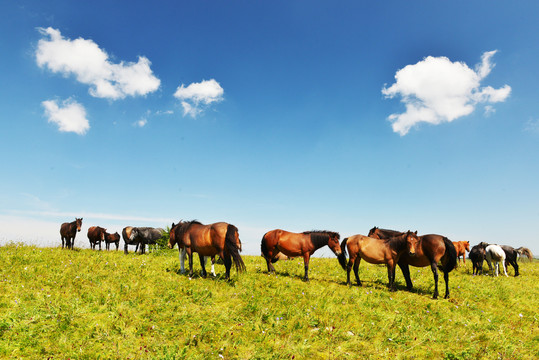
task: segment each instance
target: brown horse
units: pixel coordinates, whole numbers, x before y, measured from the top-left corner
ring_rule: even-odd
[[[337,232],[325,231],[308,231],[301,233],[295,233],[277,229],[268,232],[262,237],[261,246],[262,255],[266,260],[269,273],[276,271],[271,263],[278,261],[278,254],[282,253],[289,257],[293,257],[302,256],[304,260],[304,265],[305,271],[304,280],[308,282],[308,268],[311,255],[318,249],[327,245],[335,254],[339,258],[339,262],[342,263],[346,261],[341,249],[339,242],[340,236]]]
[[[75,222],[67,223],[62,223],[60,231],[62,243],[62,249],[64,246],[69,249],[73,249],[76,233],[81,231],[82,222],[83,218],[76,218]]]
[[[193,276],[193,253],[198,252],[202,269],[202,276],[206,277],[204,256],[212,256],[219,255],[223,260],[226,271],[225,278],[230,279],[230,270],[233,261],[238,272],[245,271],[245,265],[239,253],[241,252],[241,242],[239,238],[238,230],[234,225],[222,222],[204,225],[197,221],[193,220],[188,222],[181,221],[170,230],[170,236],[168,246],[172,249],[177,242],[180,251],[184,246],[189,258],[189,276]]]
[[[345,257],[347,248],[350,255],[348,265],[341,263],[341,265],[347,272],[347,285],[351,285],[350,277],[350,273],[353,264],[354,272],[358,286],[362,286],[358,273],[359,266],[362,259],[373,264],[387,264],[388,278],[389,280],[388,287],[391,291],[395,291],[394,283],[395,277],[395,268],[401,256],[407,249],[407,242],[409,237],[417,238],[417,233],[409,231],[386,240],[382,240],[360,235],[355,235],[344,239],[340,246]]]
[[[434,234],[430,234],[421,236],[417,238],[409,238],[407,242],[407,251],[401,257],[398,264],[402,271],[406,281],[408,290],[411,290],[413,286],[410,277],[409,265],[416,267],[421,267],[430,266],[433,273],[435,286],[433,297],[434,299],[438,298],[438,262],[442,263],[441,269],[444,273],[444,277],[446,288],[444,299],[449,297],[449,289],[448,285],[449,277],[449,272],[455,268],[457,259],[455,247],[449,239],[443,236]],[[381,239],[386,239],[394,236],[400,233],[399,231],[380,229],[375,227],[369,231],[369,236]]]
[[[95,250],[96,249],[96,245],[99,244],[99,250],[101,250],[101,242],[105,241],[106,233],[106,229],[98,226],[93,226],[88,229],[87,236],[89,240],[91,248]]]
[[[110,250],[110,244],[113,243],[116,245],[116,249],[117,251],[119,247],[120,237],[120,236],[117,231],[113,234],[105,233],[105,238],[106,250]]]
[[[460,264],[461,258],[460,260],[460,256],[462,256],[463,262],[465,265],[466,251],[470,252],[470,247],[469,241],[454,241],[452,242],[455,247],[457,254],[458,264]]]

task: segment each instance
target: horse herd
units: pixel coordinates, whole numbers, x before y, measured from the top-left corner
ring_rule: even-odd
[[[517,259],[519,255],[526,255],[531,260],[533,256],[528,248],[515,249],[509,246],[500,246],[482,242],[470,250],[468,242],[453,242],[441,235],[431,234],[418,236],[417,231],[402,232],[373,227],[367,235],[352,235],[341,242],[339,233],[331,231],[310,231],[295,233],[279,229],[268,231],[261,239],[261,253],[266,261],[269,274],[276,271],[272,264],[283,258],[304,257],[304,280],[308,281],[309,259],[317,249],[328,246],[337,257],[339,264],[347,272],[347,284],[351,286],[350,273],[353,269],[357,285],[362,286],[358,271],[361,260],[374,264],[385,264],[387,268],[389,289],[395,292],[395,272],[397,264],[402,271],[408,291],[412,289],[409,266],[420,267],[430,266],[434,279],[434,289],[433,298],[438,298],[438,269],[443,272],[445,284],[445,298],[449,297],[449,273],[457,266],[461,256],[465,259],[467,250],[473,265],[473,275],[482,273],[483,263],[486,259],[490,269],[497,277],[500,263],[507,277],[506,262],[512,265],[515,270],[515,276],[519,275]],[[172,249],[178,243],[181,273],[185,271],[184,262],[187,254],[189,262],[189,275],[193,276],[193,253],[198,253],[204,278],[207,274],[205,265],[208,258],[212,259],[211,273],[215,275],[214,266],[216,254],[223,260],[225,267],[225,278],[229,280],[232,264],[239,273],[246,269],[240,254],[242,247],[237,227],[231,224],[221,222],[205,225],[193,219],[193,221],[182,221],[170,227],[168,247]],[[127,226],[121,232],[125,243],[124,252],[128,254],[128,245],[135,245],[144,254],[145,245],[153,244],[164,235],[165,230],[159,228]],[[88,229],[88,237],[93,250],[104,241],[108,250],[111,243],[115,244],[118,251],[120,237],[118,233],[108,234],[104,228],[93,226]],[[81,231],[82,219],[77,218],[74,222],[61,224],[60,232],[63,246],[72,250],[76,233]]]

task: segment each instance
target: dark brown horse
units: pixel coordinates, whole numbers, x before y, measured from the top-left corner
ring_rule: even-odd
[[[346,261],[341,249],[339,242],[340,236],[337,232],[325,231],[308,231],[301,233],[295,233],[277,229],[268,232],[262,237],[261,246],[262,255],[266,260],[269,273],[276,272],[272,264],[278,260],[278,254],[282,253],[289,257],[293,257],[302,256],[304,260],[304,265],[305,271],[304,280],[308,282],[308,271],[310,256],[318,249],[326,245],[338,256],[340,264]]]
[[[455,247],[457,254],[458,263],[460,264],[460,260],[461,255],[463,259],[463,262],[465,265],[466,251],[470,252],[469,243],[469,241],[453,241],[453,244]]]
[[[233,262],[238,272],[245,271],[245,265],[239,253],[241,252],[241,242],[239,238],[238,230],[234,225],[222,222],[204,225],[197,221],[193,220],[188,222],[181,221],[170,230],[170,236],[168,246],[172,249],[177,242],[179,248],[185,247],[189,260],[189,276],[193,276],[193,253],[195,252],[199,254],[202,270],[202,276],[206,277],[207,274],[205,268],[204,256],[212,256],[219,255],[223,260],[226,271],[225,278],[230,279],[230,269]]]
[[[435,286],[433,297],[435,300],[438,296],[438,262],[442,263],[441,271],[443,271],[446,288],[444,299],[449,297],[449,288],[448,284],[449,278],[449,272],[455,268],[457,259],[455,247],[449,239],[443,236],[434,234],[430,234],[421,236],[417,238],[409,238],[407,242],[407,251],[401,257],[398,264],[402,271],[406,281],[408,290],[411,290],[413,286],[410,277],[409,265],[416,267],[421,267],[430,266],[433,273]],[[375,227],[369,231],[369,236],[382,239],[390,238],[401,232],[382,229]]]
[[[117,251],[119,247],[120,237],[120,236],[117,231],[113,234],[105,233],[105,238],[106,250],[110,250],[110,244],[113,243],[116,245],[116,249]]]
[[[95,249],[97,244],[99,244],[99,250],[101,250],[101,242],[105,241],[105,239],[106,229],[98,226],[92,226],[88,229],[87,236],[88,238],[90,243],[91,249]]]
[[[67,223],[62,223],[60,231],[62,243],[62,249],[64,246],[69,249],[73,249],[76,233],[81,231],[82,222],[83,218],[76,218],[75,222]]]
[[[407,242],[409,237],[417,238],[417,233],[409,231],[386,240],[377,239],[361,235],[355,235],[344,239],[341,245],[342,252],[346,257],[346,248],[351,256],[346,267],[344,263],[340,264],[347,272],[347,284],[351,285],[350,276],[350,272],[353,266],[354,272],[358,286],[362,286],[359,276],[358,271],[361,259],[373,264],[387,264],[388,278],[389,280],[388,287],[391,291],[395,291],[394,283],[395,277],[395,268],[402,254],[407,251]]]

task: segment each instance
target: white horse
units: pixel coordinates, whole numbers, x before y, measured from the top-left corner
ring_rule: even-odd
[[[486,260],[489,266],[490,271],[493,271],[492,262],[494,262],[495,268],[495,276],[498,276],[499,269],[499,265],[501,262],[505,276],[509,276],[507,274],[505,263],[506,256],[504,250],[500,246],[496,245],[489,245],[485,247],[486,256]]]
[[[186,272],[185,267],[186,251],[185,247],[181,247],[179,251],[180,267],[180,271],[183,275]],[[214,267],[214,261],[212,261],[211,264],[211,274],[215,277],[216,275]],[[205,256],[203,262],[205,267],[207,261],[210,257],[209,256]]]

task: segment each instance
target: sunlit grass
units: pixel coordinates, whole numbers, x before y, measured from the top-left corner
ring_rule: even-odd
[[[151,359],[233,359],[280,359],[284,358],[345,359],[369,358],[532,359],[539,357],[539,263],[521,262],[521,277],[472,276],[470,262],[450,274],[451,299],[432,300],[433,278],[429,268],[411,268],[414,291],[404,291],[404,281],[399,269],[396,277],[398,292],[388,292],[386,267],[361,263],[360,270],[363,288],[345,286],[346,274],[335,259],[311,258],[309,283],[302,282],[303,260],[280,261],[275,264],[277,275],[268,275],[262,257],[244,256],[248,272],[237,275],[234,271],[230,282],[223,280],[224,265],[216,265],[218,278],[180,275],[177,251],[165,251],[142,256],[113,251],[67,250],[10,245],[0,248],[0,358]]]

